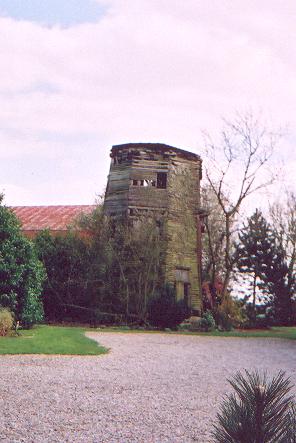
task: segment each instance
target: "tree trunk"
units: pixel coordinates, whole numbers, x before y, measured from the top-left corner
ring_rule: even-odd
[[[253,307],[253,318],[255,322],[256,320],[256,287],[257,277],[256,273],[254,273],[253,284],[253,299],[252,303]]]
[[[230,225],[230,214],[226,212],[225,217],[225,241],[226,239],[225,248],[225,274],[223,283],[222,296],[222,300],[226,297],[232,269],[232,264],[230,258],[230,242],[231,238]]]

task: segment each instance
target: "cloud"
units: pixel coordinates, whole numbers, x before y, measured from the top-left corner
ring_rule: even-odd
[[[285,142],[281,154],[285,162],[296,163],[296,154],[291,148],[296,130],[295,115],[296,91],[295,74],[295,59],[292,50],[296,32],[294,22],[296,11],[295,2],[288,0],[283,7],[276,0],[256,2],[217,0],[207,2],[196,0],[179,1],[155,0],[110,0],[97,3],[106,7],[105,13],[97,23],[86,23],[64,28],[56,26],[49,28],[29,21],[0,18],[1,79],[0,86],[0,158],[1,164],[11,157],[18,158],[27,170],[37,170],[46,158],[54,176],[55,158],[63,180],[68,183],[63,198],[72,203],[79,203],[83,192],[83,183],[92,183],[99,188],[93,190],[98,193],[105,184],[108,171],[108,153],[112,144],[133,141],[159,141],[200,152],[201,148],[200,130],[205,128],[214,133],[220,125],[220,116],[227,116],[237,109],[262,109],[264,114],[271,116],[276,126],[289,123],[291,138]],[[41,197],[44,203],[55,199],[58,204],[62,195],[48,182],[40,196],[32,181],[29,198],[24,201],[21,193],[17,203],[38,203]],[[14,169],[6,170],[5,180],[14,183]],[[81,169],[81,157],[89,161],[90,168]],[[77,193],[75,182],[80,182],[82,192]],[[70,160],[73,167],[70,177],[67,167]],[[16,193],[10,197],[7,190],[7,198],[17,201]],[[89,187],[85,186],[85,194],[89,193]]]

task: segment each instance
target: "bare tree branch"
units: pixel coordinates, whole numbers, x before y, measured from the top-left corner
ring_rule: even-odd
[[[224,276],[224,283],[223,292],[225,296],[234,264],[232,249],[233,237],[234,233],[233,228],[235,218],[242,204],[249,196],[273,183],[275,179],[275,174],[269,175],[266,168],[271,159],[280,134],[269,131],[251,111],[244,114],[237,113],[232,121],[224,119],[224,126],[221,132],[220,140],[216,144],[208,134],[204,134],[205,144],[205,174],[208,185],[216,199],[224,217]]]

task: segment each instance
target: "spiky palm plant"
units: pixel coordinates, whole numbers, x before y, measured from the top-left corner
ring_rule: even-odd
[[[269,380],[266,373],[252,372],[245,371],[245,373],[238,372],[229,382],[234,389],[235,393],[226,396],[222,404],[220,413],[218,413],[217,418],[218,423],[214,425],[214,430],[212,434],[215,442],[220,443],[296,443],[296,422],[295,405],[293,401],[293,397],[290,393],[292,386],[289,378],[285,378],[285,373],[281,371],[275,376]]]

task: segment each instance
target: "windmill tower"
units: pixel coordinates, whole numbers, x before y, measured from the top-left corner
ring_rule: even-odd
[[[165,226],[165,233],[164,270],[165,281],[174,285],[178,299],[185,299],[193,313],[200,314],[201,306],[201,232],[200,187],[202,160],[198,155],[187,151],[163,144],[151,143],[130,143],[113,146],[111,150],[111,163],[104,203],[104,209],[106,214],[113,217],[126,216],[132,218],[147,215],[151,212],[162,218]]]

